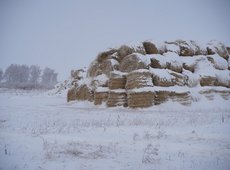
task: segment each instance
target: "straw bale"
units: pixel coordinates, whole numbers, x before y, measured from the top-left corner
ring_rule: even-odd
[[[153,68],[164,68],[160,63],[160,61],[155,58],[151,58],[151,65],[149,65]]]
[[[108,98],[108,91],[95,91],[94,94],[94,103],[95,105],[99,105],[103,103],[101,102],[106,102]]]
[[[212,76],[201,76],[200,81],[200,85],[203,86],[214,86],[216,84],[217,78]]]
[[[148,92],[142,91],[144,92],[134,92],[128,93],[128,106],[132,108],[134,108],[141,107],[139,108],[149,107],[153,105],[154,103],[155,93],[153,92]]]
[[[173,77],[170,73],[169,75],[169,71],[165,69],[151,69],[151,71],[153,75],[153,84],[157,86],[167,87],[172,86],[176,85],[175,84],[173,81]]]
[[[132,47],[132,53],[139,53],[143,55],[146,55],[146,52],[144,47],[143,44],[141,45],[137,45],[139,46]]]
[[[79,80],[83,78],[83,74],[81,74],[85,72],[85,70],[81,69],[77,69],[79,70],[71,70],[71,78],[74,79]]]
[[[183,63],[183,68],[192,72],[193,74],[195,70],[195,63],[193,64]]]
[[[108,82],[109,89],[124,89],[125,87],[126,82],[126,78],[124,77],[119,77],[117,78],[110,78],[109,80],[109,84]]]
[[[194,51],[192,47],[190,46],[188,42],[181,40],[176,40],[176,42],[180,47],[180,55],[183,56],[193,56],[194,55]]]
[[[192,103],[192,99],[190,93],[191,92],[179,92],[181,93],[177,92],[170,92],[169,94],[169,98],[174,102],[178,102],[183,105],[188,105]]]
[[[145,49],[147,55],[148,54],[158,54],[158,50],[155,44],[151,42],[147,41],[146,41],[142,43],[144,44],[143,45]]]
[[[134,70],[141,69],[147,69],[148,67],[138,56],[137,54],[131,54],[125,57],[124,58],[121,62],[119,66],[119,70],[123,72],[130,72]]]
[[[102,74],[102,70],[100,69],[100,65],[98,61],[93,61],[90,65],[88,71],[87,72],[87,76],[92,77],[98,76],[98,75]]]
[[[117,69],[119,64],[117,60],[113,59],[108,59],[104,60],[103,62],[101,62],[100,66],[99,66],[103,74],[107,74],[105,75],[110,76],[110,72],[116,69],[116,67]]]
[[[218,69],[219,70],[223,70],[228,69],[228,62],[223,58],[217,54],[213,55],[211,55],[207,56],[207,59],[213,64],[214,68]]]
[[[109,107],[122,106],[127,107],[127,95],[125,90],[112,90],[110,91],[109,91],[107,103],[108,108]]]
[[[125,88],[127,89],[131,89],[145,87],[149,87],[153,86],[152,77],[152,73],[147,70],[139,70],[131,72],[125,77],[127,77],[126,84]]]
[[[215,95],[216,94],[220,95],[223,99],[228,100],[230,99],[230,90],[220,90],[210,89],[206,89],[199,92],[199,93],[205,96],[207,99],[212,100],[214,99]]]
[[[169,93],[171,92],[168,91],[156,91],[155,94],[155,103],[154,101],[155,105],[158,105],[167,101],[169,97]]]
[[[126,45],[122,45],[117,51],[118,57],[120,62],[121,61],[122,61],[124,57],[125,57],[133,52],[132,48],[130,48],[130,47]]]
[[[109,49],[109,50],[99,53],[97,57],[97,61],[100,63],[107,59],[111,59],[111,55],[117,52],[117,50],[115,49]]]
[[[93,90],[85,84],[84,84],[80,86],[76,89],[76,100],[84,100],[93,101],[94,97]]]
[[[76,100],[76,89],[74,88],[72,88],[68,90],[67,95],[67,102],[73,101]]]

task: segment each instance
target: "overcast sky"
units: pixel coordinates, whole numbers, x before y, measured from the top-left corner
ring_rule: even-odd
[[[81,68],[87,65],[96,57],[97,53],[107,48],[121,45],[126,43],[141,42],[148,39],[159,40],[192,39],[206,42],[213,39],[219,40],[230,46],[230,0],[112,0],[28,0],[0,0],[0,68],[4,69],[11,64],[33,64],[41,66],[43,68],[47,66],[56,70],[59,74],[59,79],[63,80],[68,77],[71,69]]]

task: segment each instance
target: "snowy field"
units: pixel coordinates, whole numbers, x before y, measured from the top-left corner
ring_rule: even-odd
[[[169,102],[164,104],[146,109],[108,108],[104,106],[95,106],[90,103],[85,103],[77,102],[67,103],[65,96],[55,96],[42,92],[35,91],[31,92],[0,89],[0,170],[16,170],[20,169],[33,170],[185,170],[189,169],[204,170],[230,170],[230,101],[224,100],[218,96],[212,101],[203,100],[188,107],[182,106],[178,104]]]

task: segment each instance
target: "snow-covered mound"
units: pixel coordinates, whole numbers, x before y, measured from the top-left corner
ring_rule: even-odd
[[[216,92],[226,100],[230,100],[230,62],[228,49],[230,49],[220,42],[215,41],[211,41],[204,45],[195,41],[189,41],[177,40],[169,42],[167,41],[159,43],[152,41],[146,41],[139,45],[132,46],[124,45],[118,48],[112,48],[98,54],[96,58],[90,65],[87,71],[82,70],[76,70],[71,72],[71,81],[67,95],[67,101],[76,100],[87,100],[92,102],[96,105],[101,104],[104,102],[109,106],[122,106],[135,108],[138,107],[147,107],[165,102],[169,100],[176,101],[184,105],[188,105],[195,101],[199,101],[204,96],[209,96]],[[213,98],[207,97],[211,100]]]

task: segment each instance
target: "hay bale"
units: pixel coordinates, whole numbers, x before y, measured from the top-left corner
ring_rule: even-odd
[[[97,87],[108,87],[109,78],[106,76],[108,75],[103,74],[99,75],[95,77],[94,77],[88,81],[92,81],[90,82],[90,86],[93,88],[91,89],[97,89]]]
[[[158,50],[155,44],[151,42],[147,41],[143,42],[143,45],[145,49],[146,54],[158,54]]]
[[[214,86],[216,84],[217,78],[212,76],[201,76],[200,81],[200,85],[203,86]]]
[[[99,67],[101,68],[99,69],[103,72],[101,73],[108,75],[106,76],[110,76],[110,72],[116,70],[118,68],[119,64],[117,60],[113,59],[107,59],[105,60],[101,63]]]
[[[134,53],[132,54],[131,54],[125,57],[124,58],[121,62],[119,66],[119,70],[123,72],[130,72],[134,70],[141,69],[147,69],[148,67],[148,65],[141,59],[142,55],[140,54]],[[150,63],[150,58],[149,61]]]
[[[138,108],[136,107],[140,108],[149,107],[153,105],[154,103],[155,93],[153,92],[147,91],[137,92],[133,91],[131,92],[132,91],[128,92],[128,106],[131,108]]]
[[[83,69],[80,69],[76,70],[71,70],[71,79],[79,80],[83,78],[84,76],[85,70]]]
[[[130,47],[126,45],[122,45],[117,51],[119,61],[122,61],[124,57],[125,57],[130,54],[133,53],[132,47],[131,49]]]
[[[192,99],[190,93],[191,92],[176,92],[174,91],[169,93],[169,98],[174,102],[178,102],[183,105],[190,105],[192,103]]]
[[[209,100],[213,100],[216,94],[220,95],[223,99],[228,100],[230,99],[230,90],[223,90],[209,89],[205,89],[198,92],[203,95]]]
[[[96,60],[100,63],[107,59],[111,59],[111,55],[117,52],[117,50],[115,49],[109,49],[109,50],[99,53]]]
[[[157,105],[158,105],[167,101],[169,97],[169,93],[171,93],[169,91],[159,90],[161,91],[156,91],[155,93],[155,97],[154,104]]]
[[[131,72],[126,76],[127,78],[125,88],[127,89],[131,89],[145,87],[152,87],[153,85],[152,78],[152,74],[149,70],[141,69],[139,70],[138,70]]]
[[[90,77],[94,77],[99,75],[102,74],[102,70],[101,70],[99,62],[95,60],[96,61],[94,61],[91,63],[87,72],[87,76]]]
[[[72,88],[68,90],[67,95],[67,102],[73,101],[76,100],[76,89],[74,88]]]
[[[151,61],[150,66],[153,68],[166,68],[170,67],[169,64],[170,66],[170,61],[168,57],[158,54],[153,54],[155,55],[151,55],[150,63]]]
[[[165,44],[166,42],[166,48],[167,52],[173,52],[179,54],[180,54],[180,48],[177,44],[173,43],[170,43],[166,41]]]
[[[99,105],[103,103],[101,102],[106,102],[108,100],[108,96],[109,90],[108,88],[98,88],[98,89],[94,91],[94,103],[95,105]]]
[[[185,41],[181,40],[176,40],[176,41],[180,48],[180,55],[183,56],[193,56],[195,54],[193,48],[189,45],[190,44]]]
[[[127,107],[127,95],[125,90],[120,90],[121,89],[117,90],[110,90],[108,95],[107,106],[109,107],[122,106]]]
[[[126,76],[124,75],[127,75],[119,71],[112,71],[110,74],[110,78],[108,84],[109,89],[123,89],[125,88],[126,80]]]
[[[76,89],[76,100],[84,100],[93,101],[94,97],[94,95],[93,91],[88,85],[84,84],[80,86]]]
[[[152,73],[153,77],[153,84],[157,86],[167,87],[172,86],[174,86],[175,85],[173,81],[174,76],[173,78],[173,76],[169,74],[168,70],[164,69],[152,69],[151,67],[150,72]]]

